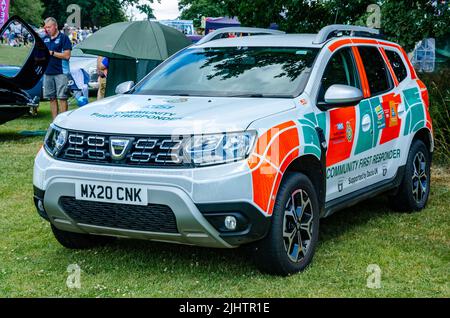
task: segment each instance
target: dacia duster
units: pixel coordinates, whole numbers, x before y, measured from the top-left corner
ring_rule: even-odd
[[[49,128],[44,145],[36,157],[34,169],[34,198],[39,214],[50,222],[55,237],[66,248],[84,248],[108,241],[113,237],[135,238],[219,248],[232,248],[251,243],[257,264],[264,272],[285,275],[303,270],[311,261],[317,244],[320,219],[367,198],[387,192],[395,209],[412,211],[424,209],[430,190],[430,170],[433,141],[427,89],[419,79],[404,50],[397,44],[381,39],[377,30],[353,26],[331,25],[316,34],[279,34],[250,36],[204,41],[180,51],[161,64],[137,84],[125,83],[118,86],[116,95],[58,116]]]

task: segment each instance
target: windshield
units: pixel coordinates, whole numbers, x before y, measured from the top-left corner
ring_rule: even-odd
[[[278,97],[291,98],[299,95],[304,89],[318,49],[307,48],[227,47],[223,48],[188,49],[181,52],[159,67],[137,85],[133,91],[135,94],[200,96],[223,97]]]

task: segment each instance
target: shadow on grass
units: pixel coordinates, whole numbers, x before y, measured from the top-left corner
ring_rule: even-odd
[[[258,270],[252,265],[251,260],[244,248],[230,249],[218,249],[140,240],[128,239],[119,239],[110,244],[93,249],[76,251],[67,249],[60,246],[49,255],[48,259],[66,260],[70,258],[70,262],[79,262],[80,259],[85,260],[79,265],[83,268],[84,261],[88,264],[100,264],[90,269],[85,269],[88,274],[97,274],[109,271],[122,271],[126,270],[131,277],[139,275],[170,274],[171,278],[183,276],[187,274],[192,277],[219,274],[225,279],[231,276],[252,275]]]
[[[338,211],[327,218],[321,219],[320,226],[320,232],[319,241],[325,241],[334,239],[345,234],[345,233],[372,221],[394,213],[397,213],[390,209],[387,195],[380,195],[361,202],[351,207]]]
[[[38,138],[42,139],[45,137],[38,135],[39,136],[27,135],[23,135],[19,133],[19,131],[13,132],[15,131],[7,131],[5,132],[0,132],[0,143],[5,142],[15,142],[20,141],[18,142],[25,141],[29,141],[27,140],[33,141],[33,139]]]
[[[139,270],[158,272],[168,266],[172,272],[182,275],[188,271],[195,273],[202,274],[206,272],[210,274],[219,273],[228,275],[252,275],[258,270],[252,261],[250,249],[246,246],[235,249],[216,249],[139,240],[119,239],[115,243],[95,250],[100,252],[94,256],[113,264],[122,268],[130,268],[134,271]],[[375,219],[381,218],[393,212],[388,209],[386,197],[380,196],[368,200],[354,206],[338,212],[326,219],[321,219],[320,241],[325,242],[336,238]],[[66,255],[73,252],[58,250]],[[316,252],[320,254],[320,245]]]

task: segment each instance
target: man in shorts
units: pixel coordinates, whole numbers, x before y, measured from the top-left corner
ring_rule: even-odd
[[[68,110],[68,105],[67,101],[68,97],[68,84],[69,64],[69,60],[71,56],[72,45],[68,37],[64,33],[59,31],[57,22],[54,18],[50,17],[45,20],[45,27],[46,36],[44,37],[44,41],[51,55],[49,63],[44,76],[44,97],[50,100],[51,111],[53,119],[59,114]],[[58,110],[58,102],[59,104],[59,113]]]

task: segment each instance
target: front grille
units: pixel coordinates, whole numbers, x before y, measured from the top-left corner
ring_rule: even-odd
[[[183,160],[183,138],[179,139],[169,136],[144,136],[97,134],[82,132],[69,131],[66,143],[56,157],[61,160],[81,162],[89,162],[98,164],[152,167],[161,167],[188,168],[193,166],[190,160]],[[122,156],[117,156],[121,149],[121,147],[126,147]],[[113,153],[112,144],[116,145],[115,153]]]
[[[163,233],[178,233],[176,222],[176,218],[173,212],[169,206],[156,204],[149,204],[146,206],[141,206],[111,203],[98,202],[78,200],[72,197],[65,196],[59,199],[59,204],[68,216],[78,223],[99,226],[121,229]]]

